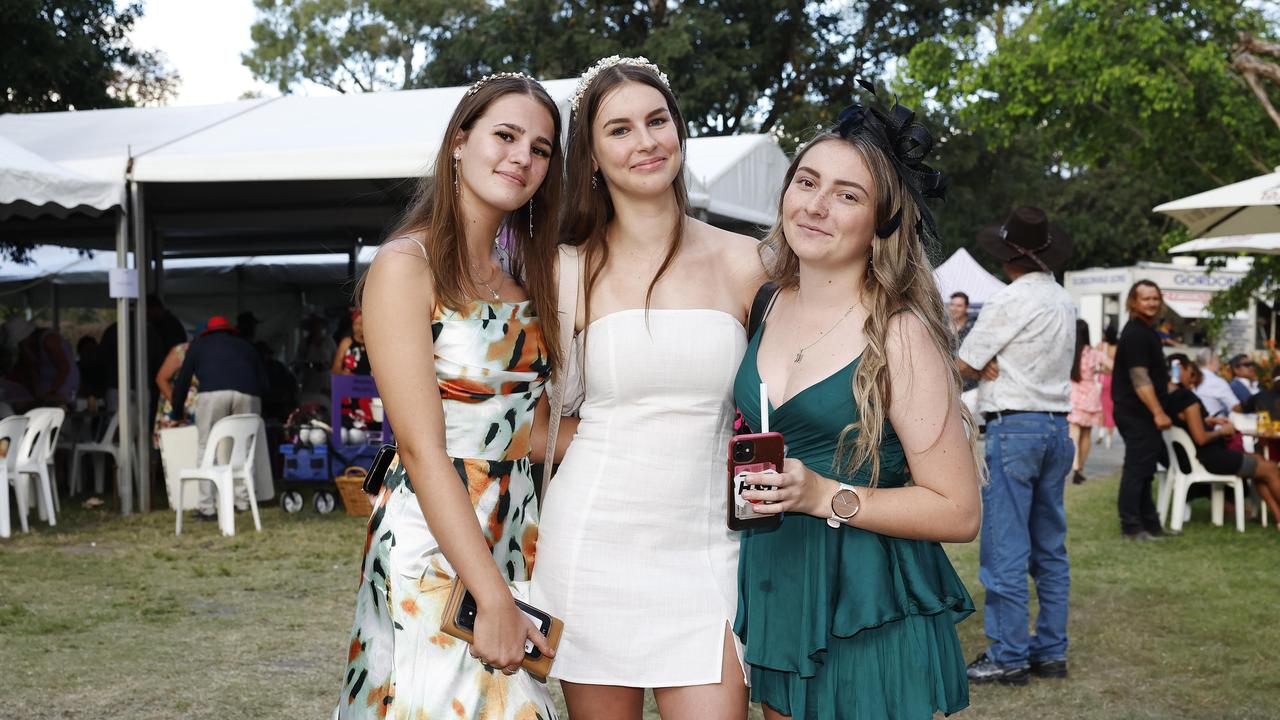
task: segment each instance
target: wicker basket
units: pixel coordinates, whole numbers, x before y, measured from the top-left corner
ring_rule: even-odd
[[[356,466],[350,466],[334,478],[347,514],[353,516],[366,517],[372,513],[372,505],[369,496],[364,492],[363,485],[367,472],[364,468]]]

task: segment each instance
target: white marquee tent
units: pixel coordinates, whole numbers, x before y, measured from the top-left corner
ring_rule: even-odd
[[[953,293],[959,291],[968,294],[972,306],[981,306],[993,295],[1007,285],[982,267],[966,249],[960,248],[949,258],[934,270],[935,280],[945,301]]]
[[[687,146],[687,167],[691,205],[715,216],[731,218],[763,226],[773,224],[789,160],[773,138],[767,135],[754,134],[733,136],[689,139]]]
[[[0,221],[10,217],[33,218],[44,216],[63,218],[76,214],[99,215],[120,206],[123,200],[123,182],[89,177],[63,167],[0,137]]]

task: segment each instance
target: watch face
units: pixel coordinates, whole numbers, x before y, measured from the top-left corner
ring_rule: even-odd
[[[839,517],[846,520],[850,518],[856,513],[860,506],[860,500],[857,494],[851,490],[842,488],[833,496],[832,503],[832,509],[834,514]]]

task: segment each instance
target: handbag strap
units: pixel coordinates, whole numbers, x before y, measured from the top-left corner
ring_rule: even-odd
[[[749,310],[747,331],[749,340],[753,337],[772,307],[780,291],[779,287],[775,283],[766,282],[758,290]]]
[[[563,379],[567,375],[566,371],[576,321],[579,283],[579,255],[577,246],[559,245],[558,299],[557,310],[559,320],[560,352],[559,373]],[[543,488],[549,481],[553,472],[557,435],[565,400],[566,382],[562,380],[554,383],[550,406],[546,452],[544,459]]]

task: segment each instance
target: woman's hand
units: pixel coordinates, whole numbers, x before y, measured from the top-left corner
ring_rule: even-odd
[[[508,594],[504,600],[499,600],[493,607],[482,605],[478,607],[474,630],[474,641],[469,650],[470,654],[488,666],[500,669],[508,676],[518,671],[525,654],[525,644],[528,639],[546,656],[554,658],[554,653],[547,640],[517,606]]]
[[[754,511],[763,514],[773,514],[785,512],[799,512],[825,518],[830,516],[830,502],[839,483],[811,471],[799,460],[788,458],[784,462],[781,472],[774,474],[762,473],[750,474],[744,479],[747,485],[773,486],[772,490],[745,490],[742,494],[743,498],[755,504]]]
[[[1236,429],[1229,420],[1224,420],[1217,429],[1217,432],[1224,437],[1231,437],[1236,433]]]

